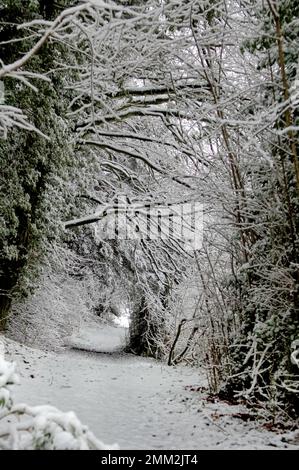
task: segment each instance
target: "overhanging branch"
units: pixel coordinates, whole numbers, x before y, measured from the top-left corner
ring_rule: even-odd
[[[177,177],[169,174],[164,170],[160,167],[156,165],[152,162],[146,157],[138,153],[128,149],[124,147],[122,147],[105,142],[101,142],[92,140],[85,140],[80,142],[81,144],[90,145],[102,148],[111,150],[117,153],[123,154],[141,161],[147,165],[148,167],[157,172],[166,176],[172,180],[190,189],[194,189],[189,184],[181,180]]]

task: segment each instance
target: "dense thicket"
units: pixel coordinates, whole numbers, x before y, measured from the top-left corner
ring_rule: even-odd
[[[41,133],[29,132],[22,129],[12,129],[0,143],[1,234],[0,239],[1,266],[0,273],[0,328],[4,327],[13,297],[25,287],[25,280],[18,286],[21,277],[29,273],[26,267],[35,265],[35,258],[39,258],[42,243],[45,239],[54,240],[57,233],[58,223],[51,218],[64,213],[68,201],[59,201],[63,177],[67,172],[68,166],[72,164],[72,148],[70,142],[68,124],[66,117],[66,94],[63,89],[63,76],[53,70],[48,76],[49,80],[35,78],[29,87],[27,77],[16,79],[8,76],[5,80],[5,105],[13,106],[22,109],[30,121]],[[33,46],[34,41],[27,32],[18,30],[17,26],[25,21],[43,18],[50,21],[56,12],[45,7],[44,2],[16,1],[5,1],[0,4],[1,18],[0,40],[1,44],[0,56],[3,63],[10,63],[19,58],[26,50]],[[31,73],[46,73],[55,68],[54,61],[65,57],[64,48],[47,42],[28,63],[26,71],[29,78]]]

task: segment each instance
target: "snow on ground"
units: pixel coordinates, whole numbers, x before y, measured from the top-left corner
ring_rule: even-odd
[[[83,326],[80,332],[66,339],[66,345],[70,347],[87,351],[107,353],[112,352],[121,351],[125,345],[126,333],[126,328],[118,328],[107,325],[101,325],[94,323]]]
[[[88,328],[78,337],[73,337],[70,343],[81,349],[69,349],[60,353],[52,353],[31,349],[11,341],[6,341],[7,357],[16,361],[21,378],[21,384],[15,387],[14,399],[32,405],[51,404],[64,411],[73,410],[84,424],[87,424],[97,437],[105,442],[118,443],[121,449],[266,449],[280,448],[299,449],[296,445],[290,443],[294,434],[279,435],[261,428],[260,422],[252,421],[246,422],[232,415],[242,412],[249,413],[239,405],[233,406],[223,403],[209,403],[196,389],[206,383],[197,370],[185,367],[169,367],[152,359],[141,358],[119,351],[125,335],[124,329],[108,327],[92,330]]]

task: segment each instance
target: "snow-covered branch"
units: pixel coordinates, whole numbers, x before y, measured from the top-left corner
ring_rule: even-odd
[[[69,22],[74,15],[86,8],[86,4],[82,4],[63,11],[56,19],[32,48],[21,58],[10,64],[3,66],[0,70],[0,79],[10,75],[24,66],[39,50],[53,33],[58,26],[64,26],[65,22]],[[27,24],[23,24],[22,27],[26,27],[31,26],[31,23]]]

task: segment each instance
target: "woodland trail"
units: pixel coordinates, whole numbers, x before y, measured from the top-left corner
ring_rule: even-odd
[[[83,423],[87,424],[97,437],[109,444],[118,443],[121,449],[252,449],[299,448],[290,443],[294,434],[279,435],[262,428],[260,422],[243,420],[250,412],[239,405],[233,406],[219,401],[213,402],[207,400],[207,393],[204,389],[205,380],[198,370],[185,367],[170,367],[152,359],[142,358],[121,351],[120,347],[124,337],[124,329],[107,327],[97,332],[93,330],[85,331],[85,335],[71,340],[72,347],[60,353],[49,353],[21,346],[17,343],[8,340],[6,347],[8,356],[17,362],[18,370],[21,376],[21,384],[15,388],[14,397],[19,401],[34,405],[50,403],[64,411],[74,410]]]

